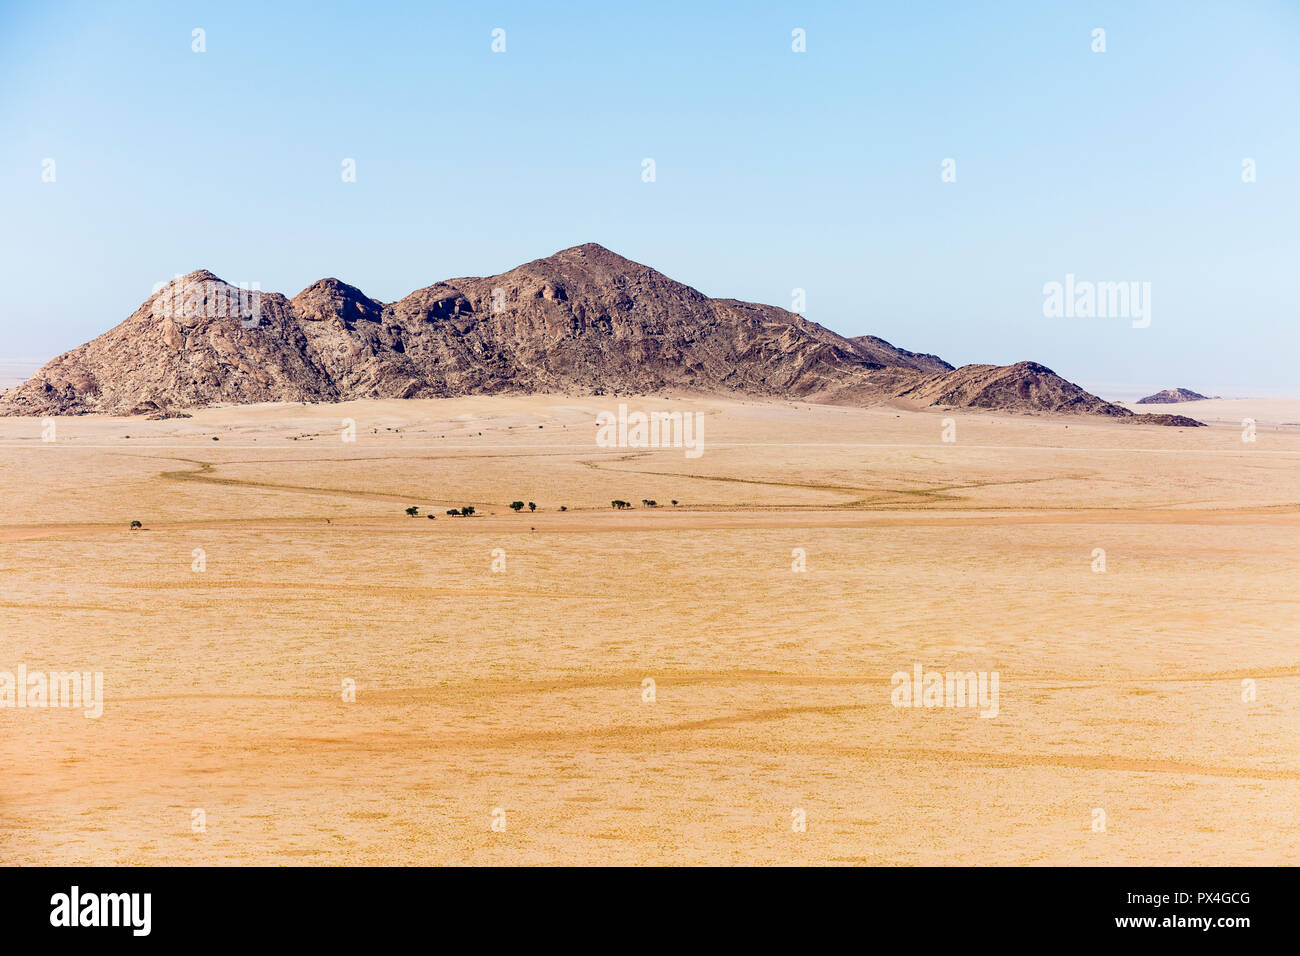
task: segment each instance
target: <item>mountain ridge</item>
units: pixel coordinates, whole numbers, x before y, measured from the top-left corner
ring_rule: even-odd
[[[712,297],[595,243],[583,243],[492,276],[443,279],[385,304],[334,276],[317,280],[294,296],[236,288],[203,269],[168,282],[120,324],[46,364],[22,385],[0,394],[0,415],[175,414],[182,408],[262,402],[340,401],[363,398],[432,398],[474,394],[551,392],[602,395],[667,393],[732,394],[857,405],[896,400],[926,405],[1148,419],[1160,424],[1200,424],[1177,416],[1142,416],[1091,395],[1038,363],[954,368],[940,357],[899,348],[874,335],[846,338],[794,312],[769,305]]]

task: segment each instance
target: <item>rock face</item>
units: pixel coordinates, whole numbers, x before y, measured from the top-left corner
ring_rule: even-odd
[[[1185,388],[1167,389],[1138,400],[1135,404],[1166,404],[1205,400],[1209,397]]]
[[[277,293],[249,293],[200,270],[171,282],[111,331],[51,361],[21,386],[0,395],[0,414],[46,416],[90,413],[172,415],[180,409],[217,404],[443,397],[473,394],[551,392],[594,395],[677,393],[746,395],[859,405],[890,400],[1006,410],[1082,413],[1145,418],[1104,402],[1035,363],[954,368],[938,357],[901,350],[874,336],[845,338],[782,308],[727,299],[714,299],[595,244],[584,244],[491,277],[444,280],[387,305],[334,278],[320,280],[290,300]]]

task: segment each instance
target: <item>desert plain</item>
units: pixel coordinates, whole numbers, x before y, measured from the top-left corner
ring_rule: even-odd
[[[0,861],[9,864],[958,864],[1297,864],[1300,851],[1300,402],[1241,400],[1157,408],[1211,422],[1208,428],[1153,427],[1096,419],[701,398],[611,398],[562,395],[207,408],[178,419],[60,417],[49,442],[41,419],[0,418],[0,667],[103,672],[105,707],[97,720],[72,710],[0,708]],[[703,412],[704,452],[598,447],[594,418],[622,401],[635,408]],[[891,676],[914,669],[999,673],[999,710],[894,707]],[[1256,419],[1255,441],[1243,441],[1244,417]]]

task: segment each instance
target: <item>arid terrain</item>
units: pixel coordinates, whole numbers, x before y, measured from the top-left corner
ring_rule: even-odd
[[[1163,410],[1195,416],[1209,427],[1139,427],[1094,416],[1022,416],[757,400],[500,396],[204,408],[183,419],[61,417],[45,442],[41,418],[0,418],[0,669],[102,670],[106,702],[99,720],[66,710],[0,709],[0,859],[13,864],[668,864],[1300,864],[1300,593],[1300,402],[1208,401]],[[618,405],[703,412],[704,452],[597,447],[594,418]],[[997,671],[1001,693],[996,718],[968,708],[900,708],[891,704],[891,675],[917,666],[944,671]],[[1256,418],[1256,441],[1242,441],[1244,417]]]

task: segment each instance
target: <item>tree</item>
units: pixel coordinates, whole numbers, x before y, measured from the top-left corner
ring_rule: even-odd
[[[521,511],[524,506],[524,502],[516,500],[510,503],[510,508],[514,510],[517,513]]]
[[[475,512],[475,508],[472,506],[463,506],[460,513],[464,516],[472,516]]]
[[[677,506],[679,504],[678,500],[674,499],[670,502],[673,506]]]
[[[460,516],[460,511],[454,508],[446,510],[446,515],[451,516]]]
[[[537,507],[535,503],[530,501],[528,505],[530,512],[535,512]]]
[[[568,511],[567,506],[560,506],[559,509],[560,512],[564,512]]]
[[[133,520],[130,524],[130,529],[140,529],[143,527],[141,522],[137,520]]]
[[[418,514],[419,510],[418,506],[410,506],[405,509],[405,513],[409,516],[414,517]]]

